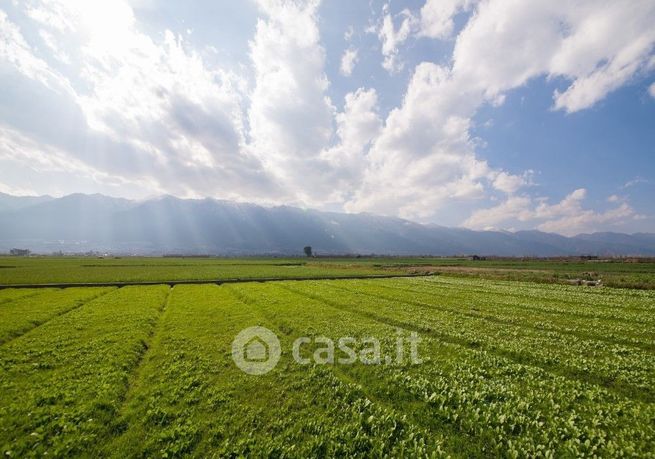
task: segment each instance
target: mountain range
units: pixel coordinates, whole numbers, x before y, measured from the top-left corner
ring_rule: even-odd
[[[647,233],[625,234],[608,232],[578,235],[571,237],[537,231],[481,231],[420,224],[403,219],[366,214],[350,214],[309,210],[286,206],[270,207],[212,199],[191,200],[165,196],[143,201],[136,201],[99,195],[74,194],[58,198],[48,197],[20,197],[0,193],[0,252],[7,252],[12,248],[29,249],[36,253],[97,251],[127,254],[159,255],[169,253],[223,255],[301,255],[305,246],[310,245],[319,254],[455,255],[542,256],[587,255],[611,256],[626,255],[655,256],[655,234]]]

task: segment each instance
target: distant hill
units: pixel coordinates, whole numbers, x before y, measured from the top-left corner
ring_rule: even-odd
[[[48,201],[53,199],[55,199],[49,196],[15,196],[3,193],[0,193],[0,212],[6,211],[15,210]]]
[[[480,231],[419,224],[404,219],[366,214],[349,214],[308,210],[285,206],[267,208],[256,205],[209,199],[187,200],[166,196],[145,201],[134,201],[98,195],[74,194],[60,198],[42,197],[19,197],[0,194],[0,252],[14,247],[25,248],[38,252],[94,250],[141,254],[183,253],[228,255],[267,254],[301,255],[303,246],[311,245],[315,252],[326,254],[450,255],[465,254],[512,256],[605,255],[634,255],[655,256],[655,234],[594,233],[569,237],[536,231],[503,232],[497,231]]]

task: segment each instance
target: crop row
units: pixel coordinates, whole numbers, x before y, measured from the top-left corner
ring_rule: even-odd
[[[70,289],[47,289],[36,294],[17,298],[0,306],[0,344],[20,335],[60,314],[67,312],[111,290],[107,288],[74,288]]]
[[[25,297],[32,296],[40,293],[44,293],[44,289],[40,291],[36,290],[24,289],[4,289],[0,291],[0,305],[14,301]]]
[[[634,397],[641,397],[652,400],[654,395],[653,389],[655,382],[655,355],[644,350],[599,341],[582,339],[577,337],[552,331],[528,329],[502,323],[491,322],[479,317],[467,316],[436,307],[431,308],[402,302],[403,294],[396,300],[373,298],[355,291],[345,291],[328,282],[322,283],[303,282],[286,284],[288,288],[326,303],[373,317],[383,321],[428,332],[443,340],[472,347],[478,347],[510,357],[518,362],[539,366],[558,373],[604,385]]]
[[[420,355],[427,361],[417,366],[352,365],[332,368],[336,375],[361,386],[370,399],[407,414],[409,420],[441,437],[445,450],[464,455],[481,454],[554,457],[590,454],[617,456],[624,454],[647,454],[653,450],[655,439],[652,421],[655,411],[653,405],[623,397],[591,384],[558,376],[536,367],[519,364],[510,359],[481,350],[443,342],[428,333],[420,333],[424,340]],[[270,311],[278,330],[286,330],[294,335],[319,334],[334,338],[340,336],[377,336],[392,342],[396,336],[397,327],[286,288],[289,284],[276,285],[232,286],[254,307]],[[335,297],[335,291],[324,292],[320,285],[308,288]]]
[[[301,367],[291,362],[290,355],[284,354],[276,369],[267,375],[255,377],[242,372],[232,362],[230,346],[235,335],[245,327],[261,325],[278,330],[270,318],[288,316],[284,308],[277,310],[243,304],[230,288],[214,286],[177,286],[140,372],[117,423],[126,427],[112,429],[119,433],[107,445],[107,455],[123,457],[127,454],[142,457],[177,457],[191,454],[197,457],[240,457],[395,456],[426,456],[440,454],[439,442],[405,420],[405,415],[374,405],[354,387],[338,379],[326,369]],[[282,348],[290,348],[292,335],[281,333]]]
[[[150,260],[133,263],[114,264],[108,262],[114,260],[93,260],[37,259],[24,266],[19,266],[14,269],[0,269],[0,285],[25,284],[119,282],[137,282],[141,281],[162,282],[177,280],[198,280],[307,277],[312,278],[327,276],[343,276],[400,273],[405,272],[400,269],[393,270],[383,270],[378,267],[363,265],[359,266],[343,263],[317,263],[307,264],[282,260],[278,263],[248,263],[241,260],[233,260],[230,264],[224,260],[213,263],[191,263],[163,264]]]
[[[487,295],[504,295],[508,293],[542,305],[565,305],[573,312],[601,314],[618,310],[641,312],[655,310],[655,292],[651,290],[619,289],[602,287],[598,288],[583,288],[576,286],[553,284],[538,284],[530,282],[498,281],[491,282],[480,279],[461,279],[443,276],[412,279],[410,283],[421,285],[434,283],[442,288],[449,288],[455,291],[464,289],[469,292]]]
[[[139,361],[166,298],[168,286],[117,289],[67,313],[59,315],[30,332],[0,347],[0,450],[4,456],[25,457],[64,457],[84,454],[90,456],[98,440],[106,435],[107,427],[120,408],[132,371]]]
[[[330,285],[376,297],[428,306],[465,315],[480,317],[492,321],[509,323],[521,327],[549,330],[570,334],[583,338],[595,339],[612,343],[633,345],[651,350],[655,349],[655,329],[645,326],[642,321],[611,319],[590,315],[584,317],[567,311],[567,305],[562,305],[557,311],[554,306],[545,307],[535,302],[531,302],[509,291],[503,296],[485,296],[462,289],[457,291],[442,288],[431,282],[420,284],[395,280],[391,282],[378,283],[374,282],[346,282]],[[621,317],[623,312],[619,310],[615,315]],[[642,313],[646,317],[649,313]]]
[[[566,289],[517,284],[516,292],[503,283],[484,281],[394,279],[390,280],[255,283],[226,285],[130,287],[110,291],[98,290],[95,295],[36,321],[38,326],[0,346],[0,452],[7,456],[194,457],[454,456],[555,457],[568,456],[655,457],[655,406],[652,402],[653,354],[644,347],[650,338],[626,320],[616,324],[605,318],[594,319],[592,328],[582,316],[555,311],[569,306]],[[299,337],[376,337],[384,350],[395,349],[396,337],[418,331],[420,363],[299,365],[291,356],[292,343]],[[278,334],[283,350],[280,362],[269,374],[249,376],[236,367],[231,356],[231,341],[244,327],[263,325]],[[606,303],[597,310],[603,313],[648,315],[650,296],[626,292],[630,305],[613,309]],[[48,291],[50,308],[62,308],[76,290]],[[32,296],[0,304],[0,310],[22,303],[27,312]],[[635,345],[621,345],[611,341],[625,332]],[[312,339],[303,351],[310,354],[320,346]],[[543,304],[534,294],[543,287]],[[590,307],[584,313],[593,316],[596,310]],[[363,351],[361,341],[353,349]]]

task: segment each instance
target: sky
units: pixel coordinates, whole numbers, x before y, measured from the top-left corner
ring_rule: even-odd
[[[439,225],[511,231],[533,229],[569,235],[593,231],[655,232],[655,0],[419,0],[415,1],[317,0],[186,0],[0,0],[0,192],[19,195],[94,193],[138,199],[168,194],[184,198],[212,198],[344,212],[368,212]]]

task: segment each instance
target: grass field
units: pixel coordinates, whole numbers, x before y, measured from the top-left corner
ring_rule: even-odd
[[[579,287],[511,281],[440,276],[413,278],[281,282],[105,288],[0,290],[0,451],[8,457],[197,457],[449,456],[526,457],[655,457],[655,292],[647,290]],[[317,363],[298,364],[292,353],[293,344],[299,336],[310,339],[302,353],[307,359],[322,349],[316,337],[356,337],[355,353],[366,352],[362,337],[378,338],[384,357],[389,356],[398,337],[416,333],[421,362]],[[279,336],[282,358],[270,372],[256,377],[242,372],[233,361],[232,341],[242,329],[256,325],[266,327]],[[364,269],[378,270],[371,261],[362,261]]]
[[[313,278],[329,276],[346,277],[356,275],[401,274],[405,271],[400,267],[384,268],[373,263],[359,263],[354,260],[346,260],[318,262],[308,262],[304,259],[272,259],[168,258],[103,258],[43,257],[27,258],[7,257],[0,259],[0,284],[84,283],[103,282],[122,282],[235,279],[270,278]]]
[[[475,261],[464,259],[420,259],[416,266],[429,265],[429,271],[461,277],[471,277],[500,280],[515,280],[545,283],[566,283],[575,279],[596,280],[601,279],[604,285],[612,287],[623,288],[655,289],[655,262],[651,260],[638,262],[627,261],[618,259],[581,261],[577,259],[565,260],[550,260],[538,259],[532,260],[510,259],[494,259]],[[389,264],[388,266],[397,269],[397,265]]]
[[[308,278],[361,276],[418,273],[438,273],[450,276],[481,278],[499,280],[516,280],[546,283],[566,283],[573,279],[602,280],[605,286],[650,289],[655,289],[655,261],[634,263],[617,260],[601,261],[496,259],[474,261],[463,258],[444,258],[424,257],[402,258],[318,258],[314,259],[296,258],[242,258],[238,259],[220,258],[149,258],[127,257],[123,258],[27,257],[0,257],[0,285],[16,284],[122,282],[280,278]]]

